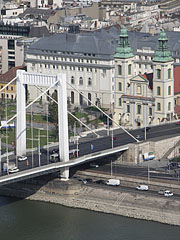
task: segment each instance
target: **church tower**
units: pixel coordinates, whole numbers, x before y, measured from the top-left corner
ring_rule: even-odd
[[[155,55],[153,59],[153,96],[155,99],[155,115],[154,124],[158,124],[167,120],[171,121],[172,118],[174,114],[174,86],[173,67],[174,59],[173,59],[170,51],[168,48],[168,39],[165,31],[163,29],[159,37],[158,42],[158,46],[155,52]]]
[[[126,95],[130,94],[130,80],[132,77],[134,73],[134,65],[133,63],[134,59],[134,55],[129,43],[127,30],[124,26],[121,30],[118,45],[114,56],[115,62],[115,110],[114,108],[115,112],[114,120],[118,122],[123,124],[129,121],[130,117],[130,111],[131,110],[127,109],[127,102],[122,100],[122,95]]]

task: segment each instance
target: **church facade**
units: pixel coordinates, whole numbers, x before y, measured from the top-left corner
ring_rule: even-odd
[[[142,127],[158,124],[162,122],[170,121],[176,117],[174,113],[174,88],[173,65],[174,61],[168,48],[168,39],[164,30],[160,34],[158,41],[158,45],[152,60],[153,66],[152,73],[136,74],[137,70],[134,63],[135,57],[128,41],[127,29],[122,28],[117,48],[114,56],[115,62],[115,92],[114,115],[114,119],[122,125],[133,127],[131,128]]]

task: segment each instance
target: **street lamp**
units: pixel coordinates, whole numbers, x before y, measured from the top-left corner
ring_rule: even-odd
[[[40,148],[40,131],[45,129],[41,128],[38,128],[38,154],[39,162],[39,166],[41,166],[41,162],[40,159],[41,161],[40,156],[41,155]]]

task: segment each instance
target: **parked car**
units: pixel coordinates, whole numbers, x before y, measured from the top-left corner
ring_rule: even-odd
[[[147,185],[140,185],[135,188],[138,190],[147,191],[149,189]]]
[[[169,197],[169,196],[173,196],[173,192],[172,192],[168,190],[167,190],[165,191],[164,192],[164,196]]]
[[[160,190],[159,189],[158,194],[163,195],[164,195],[165,190]]]
[[[105,184],[105,180],[100,179],[94,182],[97,184]]]
[[[110,179],[108,180],[107,180],[106,184],[108,185],[115,186],[119,186],[120,184],[120,180],[118,179]]]
[[[180,125],[180,121],[175,123],[177,124],[175,125]]]
[[[20,156],[18,159],[18,161],[23,161],[27,160],[27,156]]]
[[[87,179],[82,179],[82,181],[84,184],[91,183],[94,181],[90,178],[85,178]]]
[[[16,166],[8,170],[9,173],[15,173],[19,172],[19,170]]]

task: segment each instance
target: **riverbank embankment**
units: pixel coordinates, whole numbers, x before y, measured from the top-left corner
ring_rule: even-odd
[[[104,186],[89,184],[84,185],[76,180],[71,180],[67,182],[60,181],[58,178],[54,180],[50,181],[47,185],[41,186],[36,183],[21,183],[5,186],[0,189],[0,195],[17,197],[32,200],[48,202],[58,204],[69,207],[86,209],[100,212],[119,215],[129,217],[140,219],[155,221],[162,223],[180,226],[180,202],[179,198],[169,198],[162,196],[155,196],[150,194],[146,194],[141,192],[133,192],[123,190],[119,187],[111,188]]]

